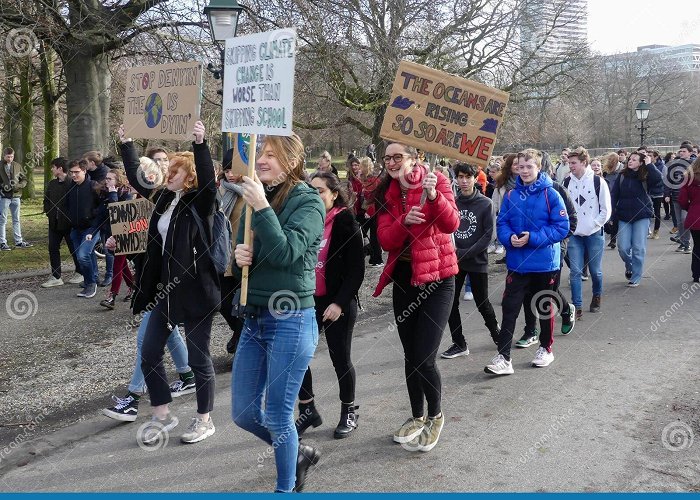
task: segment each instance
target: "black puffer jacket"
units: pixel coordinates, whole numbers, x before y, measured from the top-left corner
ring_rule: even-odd
[[[365,266],[364,262],[363,237],[358,224],[350,210],[343,210],[336,215],[331,232],[331,238],[325,272],[326,282],[326,294],[324,298],[329,303],[336,303],[342,310],[346,311],[352,299],[357,297],[358,291],[364,279]]]
[[[164,188],[148,189],[139,182],[139,161],[133,143],[121,144],[121,154],[130,184],[143,196],[152,200],[156,204],[149,225],[148,244],[138,276],[137,285],[132,305],[135,314],[152,309],[157,302],[167,300],[168,320],[174,324],[182,322],[185,318],[192,319],[202,318],[219,310],[221,299],[219,277],[207,251],[211,237],[212,221],[216,197],[216,186],[213,162],[207,144],[193,144],[198,185],[198,189],[184,193],[175,207],[170,220],[164,251],[161,236],[157,229],[158,221],[174,199],[175,193]],[[190,207],[195,209],[204,223],[206,235],[200,235]]]

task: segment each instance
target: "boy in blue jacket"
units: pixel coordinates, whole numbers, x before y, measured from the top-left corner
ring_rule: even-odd
[[[527,292],[532,293],[532,303],[525,306],[535,309],[540,319],[540,345],[532,364],[539,367],[548,366],[553,360],[552,352],[554,317],[553,291],[556,287],[557,275],[560,268],[560,242],[568,235],[569,221],[565,205],[559,193],[553,188],[551,179],[540,171],[542,163],[542,153],[533,149],[528,149],[518,154],[517,165],[519,175],[515,187],[504,199],[497,221],[497,233],[499,241],[505,246],[508,272],[502,304],[502,320],[498,346],[498,353],[485,368],[485,372],[498,375],[513,374],[513,369],[510,354],[515,324]]]

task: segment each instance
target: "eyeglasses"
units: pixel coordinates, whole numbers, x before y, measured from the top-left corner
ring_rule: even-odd
[[[403,162],[404,158],[408,157],[411,155],[403,154],[394,154],[396,155],[389,156],[385,156],[382,158],[384,163],[388,164],[392,159],[394,163],[399,163]]]

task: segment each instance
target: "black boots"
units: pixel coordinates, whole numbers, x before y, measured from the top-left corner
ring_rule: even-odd
[[[357,427],[357,423],[359,415],[355,411],[360,408],[352,403],[341,403],[341,409],[340,420],[334,432],[334,439],[340,439],[347,438],[353,430],[354,431]]]
[[[315,448],[299,443],[296,471],[296,480],[294,490],[295,492],[299,492],[303,491],[305,481],[308,469],[312,465],[316,465],[320,458],[320,453]]]
[[[322,419],[315,407],[313,399],[310,402],[306,403],[299,402],[299,417],[296,419],[295,423],[298,435],[301,436],[308,427],[312,426],[315,428],[322,424]]]

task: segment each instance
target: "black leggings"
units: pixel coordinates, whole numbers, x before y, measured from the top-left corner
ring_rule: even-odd
[[[164,348],[172,330],[168,328],[165,300],[158,303],[153,310],[148,322],[143,342],[141,365],[152,406],[157,406],[173,402],[163,363]],[[186,341],[188,352],[188,363],[195,375],[197,406],[197,413],[204,414],[209,412],[213,409],[215,382],[213,365],[209,349],[213,316],[211,314],[203,318],[193,319],[185,319],[184,324]]]
[[[424,417],[424,400],[428,402],[428,417],[438,416],[441,411],[441,378],[436,362],[436,358],[443,332],[447,323],[454,294],[454,277],[415,287],[410,284],[412,272],[410,262],[398,261],[392,275],[393,283],[393,307],[399,336],[403,347],[405,360],[405,376],[413,418]]]
[[[339,395],[341,403],[353,403],[355,398],[356,372],[351,360],[351,350],[352,336],[357,316],[357,301],[353,298],[349,306],[336,322],[322,321],[323,313],[330,303],[325,297],[315,297],[316,305],[316,319],[319,330],[324,330],[331,360],[335,370],[339,385]],[[309,367],[306,372],[299,393],[299,400],[304,401],[314,398],[311,368]]]
[[[691,260],[691,268],[692,276],[695,280],[700,278],[700,230],[691,229],[690,231],[693,241],[693,246]]]
[[[369,264],[383,264],[381,247],[378,241],[377,230],[377,223],[376,216],[366,219],[362,226],[364,231],[369,235]]]
[[[654,225],[654,231],[658,231],[660,227],[661,223],[661,208],[664,197],[652,197],[655,220]]]
[[[467,348],[467,342],[463,334],[462,323],[459,308],[460,300],[463,286],[467,275],[469,276],[471,288],[473,293],[477,308],[490,332],[494,332],[498,329],[498,325],[495,313],[488,296],[488,273],[467,272],[461,269],[455,277],[455,292],[451,310],[448,321],[453,342],[463,348]]]

